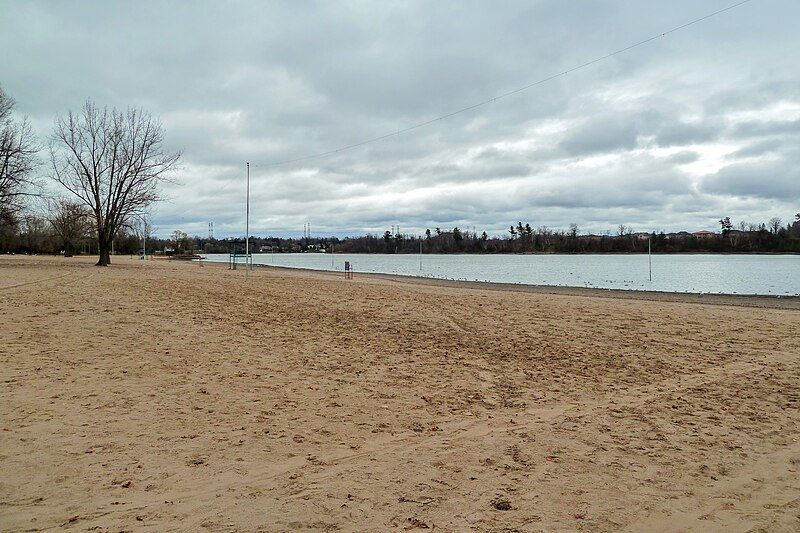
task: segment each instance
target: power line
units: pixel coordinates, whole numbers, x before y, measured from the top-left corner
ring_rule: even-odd
[[[385,134],[331,150],[267,164],[253,165],[254,167],[267,168],[275,167],[297,162],[320,158],[335,154],[393,137],[430,125],[434,123],[489,104],[569,74],[651,42],[746,4],[753,0],[744,0],[728,6],[643,40],[550,76],[541,79],[519,88],[501,94],[489,99],[464,107],[443,115]]]

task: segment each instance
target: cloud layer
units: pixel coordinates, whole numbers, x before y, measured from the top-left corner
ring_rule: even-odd
[[[800,211],[800,58],[798,54],[800,5],[792,0],[756,1],[616,57],[494,103],[411,132],[328,157],[279,166],[275,162],[325,151],[397,130],[531,83],[726,6],[726,1],[606,2],[505,2],[497,6],[484,2],[274,2],[270,3],[32,2],[5,5],[0,43],[4,50],[0,82],[45,139],[56,114],[78,108],[86,97],[111,106],[139,105],[162,117],[169,147],[185,151],[178,186],[168,186],[169,201],[154,210],[155,224],[164,235],[176,229],[203,235],[212,220],[219,236],[243,234],[245,161],[252,161],[252,232],[260,234],[299,233],[306,221],[319,234],[381,231],[396,223],[405,231],[422,232],[427,227],[473,227],[495,234],[517,220],[558,228],[575,221],[584,232],[602,232],[623,224],[638,230],[714,229],[720,216],[755,222]]]

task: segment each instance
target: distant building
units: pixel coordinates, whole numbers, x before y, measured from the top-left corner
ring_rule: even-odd
[[[633,237],[638,239],[641,240],[645,240],[650,238],[651,237],[651,233],[647,232],[638,232],[632,234]]]
[[[712,238],[718,235],[713,231],[701,230],[702,231],[693,232],[692,235],[693,236],[697,238],[703,239]]]
[[[686,238],[690,236],[689,232],[683,231],[679,231],[681,232],[673,232],[666,234],[666,239],[671,240],[677,240]]]

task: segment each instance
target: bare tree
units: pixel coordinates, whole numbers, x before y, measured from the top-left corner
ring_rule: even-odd
[[[161,199],[158,188],[178,162],[181,153],[166,153],[162,146],[164,132],[159,122],[146,112],[130,107],[126,112],[98,108],[88,100],[79,113],[69,112],[65,117],[57,117],[54,135],[50,148],[53,178],[74,195],[92,211],[97,234],[99,253],[98,266],[109,266],[112,241],[118,229],[146,210],[149,205]]]
[[[783,223],[781,218],[777,217],[772,217],[768,222],[770,230],[773,234],[777,234],[778,232],[781,228]]]
[[[47,220],[43,217],[33,213],[27,213],[22,217],[21,224],[21,240],[27,254],[30,255],[42,252],[45,247],[48,236]]]
[[[36,182],[32,175],[36,160],[37,147],[29,124],[26,119],[18,122],[13,120],[12,113],[15,102],[0,87],[0,220],[12,220],[15,214],[22,210],[24,197],[33,195]]]
[[[59,199],[49,203],[50,223],[63,248],[65,257],[71,257],[79,244],[89,235],[91,227],[91,214],[82,202],[63,199]]]
[[[143,216],[138,217],[133,227],[134,232],[139,240],[141,241],[141,253],[143,254],[142,258],[146,258],[147,254],[147,243],[151,238],[153,231],[152,225],[149,219],[144,214]]]
[[[569,229],[568,233],[571,238],[576,238],[578,234],[579,230],[578,224],[574,223],[570,223],[569,225]]]
[[[188,252],[191,245],[191,240],[188,235],[184,232],[180,230],[174,230],[171,235],[174,243],[175,253],[178,254],[182,254]]]

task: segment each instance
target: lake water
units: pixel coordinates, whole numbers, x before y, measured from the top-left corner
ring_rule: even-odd
[[[426,254],[421,256],[400,254],[320,254],[316,253],[276,254],[253,254],[253,264],[317,270],[343,271],[345,261],[350,261],[356,272],[380,273],[433,278],[538,285],[701,293],[777,295],[800,295],[800,255],[655,254],[652,258],[652,281],[648,280],[648,256],[644,254],[602,255],[446,255]],[[228,254],[205,254],[208,261],[228,262]]]

